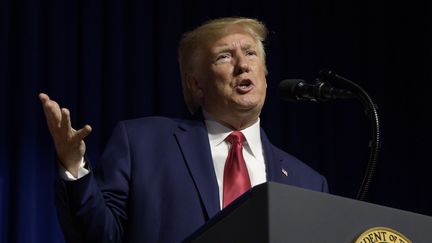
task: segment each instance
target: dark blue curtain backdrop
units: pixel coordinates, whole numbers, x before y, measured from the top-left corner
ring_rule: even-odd
[[[155,115],[187,117],[188,113],[182,98],[177,59],[177,45],[182,33],[211,18],[236,15],[258,18],[268,25],[270,32],[267,44],[268,54],[268,98],[261,117],[262,125],[275,144],[298,157],[327,177],[332,193],[348,197],[355,197],[362,178],[368,156],[369,127],[361,105],[355,101],[333,101],[321,104],[284,103],[278,99],[277,86],[282,79],[291,78],[315,79],[320,68],[329,68],[361,85],[377,103],[382,127],[382,148],[375,178],[367,201],[429,215],[432,215],[431,146],[431,119],[432,43],[432,10],[430,1],[355,1],[329,0],[233,1],[229,0],[207,1],[192,0],[184,1],[151,0],[146,1],[60,0],[1,0],[0,13],[0,242],[63,242],[54,207],[53,180],[57,174],[53,146],[37,96],[38,92],[45,92],[71,110],[75,127],[91,124],[94,130],[87,140],[88,155],[95,164],[115,123],[120,120]]]

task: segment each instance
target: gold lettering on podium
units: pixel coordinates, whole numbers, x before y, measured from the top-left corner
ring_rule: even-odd
[[[408,238],[396,230],[384,227],[375,227],[370,229],[369,229],[361,234],[354,242],[355,243],[412,243]]]

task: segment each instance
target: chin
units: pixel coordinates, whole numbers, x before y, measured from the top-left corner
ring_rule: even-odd
[[[262,107],[262,105],[258,103],[254,102],[256,103],[237,103],[235,107],[236,107],[238,111],[243,112],[247,111],[256,113],[257,109],[259,114]]]
[[[259,99],[252,97],[242,97],[236,101],[236,106],[245,110],[253,109],[259,107],[260,109],[263,105],[263,102]]]

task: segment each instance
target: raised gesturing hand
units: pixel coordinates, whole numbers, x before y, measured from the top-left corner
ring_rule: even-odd
[[[70,113],[68,109],[60,107],[58,103],[50,99],[48,95],[40,92],[39,97],[42,103],[48,127],[53,139],[58,158],[63,167],[70,172],[73,176],[77,177],[80,163],[85,153],[86,147],[85,143],[83,139],[90,134],[92,129],[88,124],[76,131],[71,125]]]

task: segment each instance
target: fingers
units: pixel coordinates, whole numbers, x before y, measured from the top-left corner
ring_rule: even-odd
[[[64,108],[62,108],[61,111],[61,123],[60,128],[65,132],[67,132],[72,129],[71,124],[70,113],[68,109]]]
[[[60,130],[64,137],[69,137],[71,140],[76,141],[80,141],[82,140],[91,133],[92,129],[90,125],[85,125],[84,127],[77,131],[74,130],[71,125],[70,111],[66,108],[62,108],[61,111],[61,116],[62,114],[61,121]]]
[[[84,127],[77,131],[74,130],[71,125],[70,111],[66,108],[60,108],[59,104],[49,98],[49,96],[44,93],[40,93],[38,96],[43,105],[44,112],[46,117],[49,129],[54,139],[55,140],[66,141],[68,140],[79,141],[83,139],[91,133],[92,129],[89,125],[84,126]]]
[[[49,96],[44,93],[40,93],[38,96],[40,100],[43,104],[47,101],[50,100]]]
[[[50,100],[49,96],[43,93],[40,93],[39,95],[39,99],[41,100],[43,107],[45,115],[50,119],[55,118],[57,118],[58,122],[61,117],[61,114],[59,110],[60,108],[56,101]]]
[[[91,133],[92,129],[90,125],[85,125],[85,126],[76,132],[76,136],[81,140],[82,140],[86,137]]]
[[[49,129],[51,129],[50,130],[52,134],[54,130],[60,126],[61,118],[61,111],[59,106],[56,101],[50,100],[50,99],[47,94],[41,93],[40,92],[39,97],[41,101]]]

